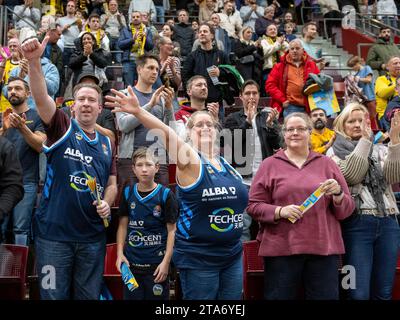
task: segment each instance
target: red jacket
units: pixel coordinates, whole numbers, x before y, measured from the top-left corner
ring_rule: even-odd
[[[192,114],[199,110],[194,109],[190,107],[190,102],[185,102],[187,103],[182,104],[180,109],[176,112],[175,113],[175,119],[176,121],[181,120],[186,124],[186,119],[190,118]]]
[[[287,59],[288,53],[285,53],[285,55],[281,57],[281,62],[275,65],[271,71],[265,84],[265,90],[272,97],[271,103],[271,107],[276,108],[280,113],[282,110],[282,104],[287,100],[286,95],[286,91],[288,74],[288,63]],[[303,63],[304,71],[304,83],[305,83],[309,73],[319,74],[320,72],[317,66],[308,55],[304,51],[304,65]],[[307,98],[308,97],[304,96],[304,104],[308,113],[310,112]]]

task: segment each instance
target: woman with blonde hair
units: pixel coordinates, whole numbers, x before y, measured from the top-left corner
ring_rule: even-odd
[[[177,163],[176,175],[177,185],[177,196],[180,207],[180,215],[178,219],[173,259],[175,266],[179,269],[182,289],[184,299],[240,300],[242,292],[242,247],[240,239],[243,227],[243,212],[247,204],[248,196],[247,189],[243,183],[240,175],[220,156],[216,144],[218,131],[217,127],[218,123],[208,111],[199,111],[192,114],[187,123],[187,131],[190,144],[183,141],[169,126],[158,119],[141,107],[131,87],[128,87],[128,96],[113,89],[114,97],[107,96],[107,105],[115,108],[114,112],[126,112],[134,115],[147,129],[157,129],[170,157]],[[167,101],[171,101],[174,91],[163,86],[155,91],[154,95],[160,95]]]
[[[260,226],[257,239],[260,243],[259,255],[264,258],[264,298],[268,300],[297,300],[299,289],[304,286],[305,298],[309,300],[336,300],[340,297],[338,292],[339,284],[339,255],[344,254],[344,248],[339,221],[348,217],[354,208],[354,204],[343,176],[336,164],[330,158],[310,150],[310,135],[313,127],[310,118],[305,113],[293,113],[284,118],[283,135],[286,147],[262,162],[254,178],[250,189],[249,204],[246,211]],[[302,204],[306,199],[315,204],[305,212]]]
[[[255,80],[260,86],[261,74],[260,66],[262,62],[262,50],[260,44],[261,40],[256,41],[252,41],[253,33],[253,29],[250,27],[244,27],[240,33],[240,40],[236,40],[235,43],[234,52],[238,60],[236,64],[236,68],[242,76],[245,81],[251,79]]]
[[[349,103],[334,121],[334,129],[336,133],[336,138],[332,147],[328,150],[327,155],[332,156],[339,166],[351,191],[356,203],[356,211],[342,223],[342,229],[346,252],[344,256],[344,265],[355,266],[356,287],[347,290],[348,298],[360,300],[374,299],[391,300],[399,245],[400,231],[396,217],[399,213],[391,185],[400,182],[400,112],[396,112],[391,122],[391,129],[389,133],[390,141],[388,146],[379,143],[374,144],[368,112],[364,106],[358,103]]]

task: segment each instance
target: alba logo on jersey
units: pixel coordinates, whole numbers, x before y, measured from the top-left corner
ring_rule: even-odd
[[[225,208],[221,208],[213,211],[211,215],[209,215],[210,223],[211,228],[218,232],[226,232],[243,227],[243,213],[235,214],[234,210],[230,208],[226,207]]]
[[[222,187],[215,187],[213,188],[209,188],[203,189],[202,195],[203,199],[205,197],[217,196],[224,195],[228,195],[230,194],[235,195],[236,193],[236,188],[234,187],[228,187],[230,188]]]
[[[83,154],[82,154],[80,150],[67,147],[64,153],[64,157],[68,157],[70,159],[77,161],[79,160],[84,163],[89,164],[92,162],[93,158],[92,156],[86,156]]]
[[[69,176],[69,181],[71,188],[78,192],[90,192],[90,190],[87,184],[88,179],[94,178],[87,173],[83,171],[78,171],[71,174]],[[97,187],[100,193],[101,194],[102,194],[104,189],[101,185],[97,183]]]

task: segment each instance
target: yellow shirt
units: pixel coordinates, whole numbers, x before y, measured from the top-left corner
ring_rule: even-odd
[[[335,133],[334,131],[327,128],[324,128],[322,134],[316,132],[314,128],[311,133],[311,149],[315,152],[322,153],[320,154],[325,154],[327,150],[326,146]]]
[[[391,76],[389,78],[389,74],[377,77],[375,84],[376,104],[376,111],[380,120],[384,114],[386,108],[389,100],[398,94],[395,90],[396,78]]]
[[[11,60],[7,60],[5,67],[4,73],[2,81],[3,81],[3,85],[6,85],[8,82],[8,78],[9,80],[11,70],[12,70],[20,65],[18,63],[16,64],[12,63]],[[6,110],[12,107],[11,106],[11,105],[4,95],[1,92],[0,101],[0,112],[2,113]]]

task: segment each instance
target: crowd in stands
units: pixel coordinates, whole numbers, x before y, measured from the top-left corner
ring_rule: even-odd
[[[339,268],[341,264],[355,266],[357,286],[346,291],[349,300],[391,299],[400,242],[397,201],[400,189],[400,50],[393,42],[393,27],[397,28],[397,0],[366,1],[324,0],[308,1],[313,10],[319,10],[324,18],[343,18],[342,8],[350,6],[359,13],[382,15],[383,25],[365,60],[353,55],[347,62],[350,74],[344,78],[345,96],[338,109],[334,109],[334,80],[324,73],[330,62],[315,45],[320,25],[312,20],[300,25],[296,15],[297,1],[235,0],[213,0],[177,1],[175,6],[168,0],[100,0],[0,1],[13,12],[4,45],[0,47],[0,242],[33,247],[40,284],[46,274],[42,270],[49,265],[55,267],[57,287],[40,286],[41,299],[100,299],[107,242],[117,242],[116,268],[121,272],[125,263],[135,276],[140,287],[132,291],[124,286],[124,298],[128,300],[168,300],[171,269],[178,270],[183,299],[237,300],[242,298],[243,282],[242,242],[257,239],[264,264],[264,298],[270,300],[296,299],[302,287],[306,299],[339,300]],[[331,37],[338,21],[328,21],[327,34]],[[318,93],[328,102],[328,106],[316,103]]]

